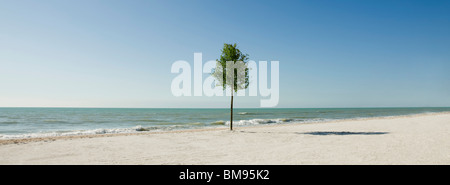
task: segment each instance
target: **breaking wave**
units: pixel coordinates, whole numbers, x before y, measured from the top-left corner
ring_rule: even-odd
[[[47,137],[68,136],[85,135],[106,134],[127,133],[134,133],[138,132],[145,131],[157,130],[159,128],[153,127],[143,127],[139,125],[131,128],[127,128],[105,129],[101,129],[82,130],[68,131],[62,132],[64,131],[46,132],[31,133],[12,135],[6,135],[0,134],[0,139],[15,139],[28,138]]]
[[[275,119],[257,119],[243,120],[239,120],[233,121],[233,125],[242,126],[260,125],[263,124],[278,124],[294,122],[297,123],[309,123],[316,122],[327,121],[327,119],[300,119],[282,118],[279,118]],[[225,125],[229,125],[231,121],[227,121],[226,120]]]
[[[144,127],[140,125],[128,128],[103,128],[84,130],[57,131],[19,134],[12,135],[8,134],[0,134],[0,139],[12,139],[31,138],[46,137],[69,136],[85,135],[108,134],[127,133],[150,132],[177,130],[197,128],[210,127],[215,127],[226,126],[230,124],[230,121],[219,120],[208,123],[195,122],[189,123],[162,123],[150,126]],[[304,123],[309,122],[313,122],[326,121],[323,119],[302,119],[280,118],[275,119],[260,119],[238,120],[233,121],[233,125],[238,126],[250,126],[254,125],[275,124],[280,124],[294,122]]]
[[[69,136],[86,135],[107,134],[128,133],[151,132],[177,130],[197,128],[208,127],[215,127],[226,126],[230,124],[230,121],[217,120],[208,124],[198,122],[179,124],[173,125],[168,123],[150,126],[144,127],[140,125],[128,128],[113,128],[107,129],[103,128],[86,130],[57,131],[49,132],[45,132],[29,133],[12,135],[8,134],[0,134],[0,139],[14,139],[31,138],[46,137]],[[275,124],[280,124],[293,122],[300,123],[314,122],[327,121],[324,119],[302,119],[280,118],[275,119],[261,119],[239,120],[233,121],[233,125],[238,126],[250,126],[254,125]]]

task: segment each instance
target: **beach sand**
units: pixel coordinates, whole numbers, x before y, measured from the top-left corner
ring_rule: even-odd
[[[450,113],[432,113],[418,115],[350,120],[303,124],[289,124],[247,127],[235,127],[234,132],[226,129],[210,129],[151,133],[79,136],[14,140],[0,140],[0,164],[446,164],[450,164]]]

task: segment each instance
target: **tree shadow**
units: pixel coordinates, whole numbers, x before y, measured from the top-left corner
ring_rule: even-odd
[[[313,132],[309,132],[301,133],[301,134],[318,135],[324,136],[327,135],[379,135],[388,134],[388,132],[354,132],[342,131],[338,132],[332,131],[317,131]]]
[[[275,133],[279,133],[294,134],[298,134],[317,135],[322,136],[331,135],[371,135],[381,135],[390,133],[388,132],[358,132],[340,131],[323,131],[305,132],[271,132],[273,131],[265,132],[246,131],[241,131],[243,130],[237,132],[246,133],[268,133],[266,134]]]

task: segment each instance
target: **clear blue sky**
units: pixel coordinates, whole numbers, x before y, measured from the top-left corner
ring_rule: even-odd
[[[0,107],[28,106],[109,107],[229,107],[229,97],[173,97],[170,89],[171,81],[177,74],[170,73],[172,63],[177,60],[185,60],[193,64],[193,52],[203,52],[203,62],[218,59],[223,43],[238,43],[239,48],[250,55],[251,60],[280,60],[280,101],[278,107],[376,107],[399,106],[450,106],[450,1],[381,0],[327,1],[320,0],[298,1],[167,1],[69,0],[65,1],[55,0],[0,0]],[[258,107],[261,97],[239,97],[234,100],[237,107]]]

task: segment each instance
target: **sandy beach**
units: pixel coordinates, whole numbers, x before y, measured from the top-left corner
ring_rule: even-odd
[[[48,138],[39,138],[16,140],[0,140],[0,164],[446,164],[450,164],[450,112],[405,116],[334,121],[320,123],[298,124],[288,124],[246,127],[237,127],[233,132],[226,129],[210,129],[153,133],[98,135]]]

